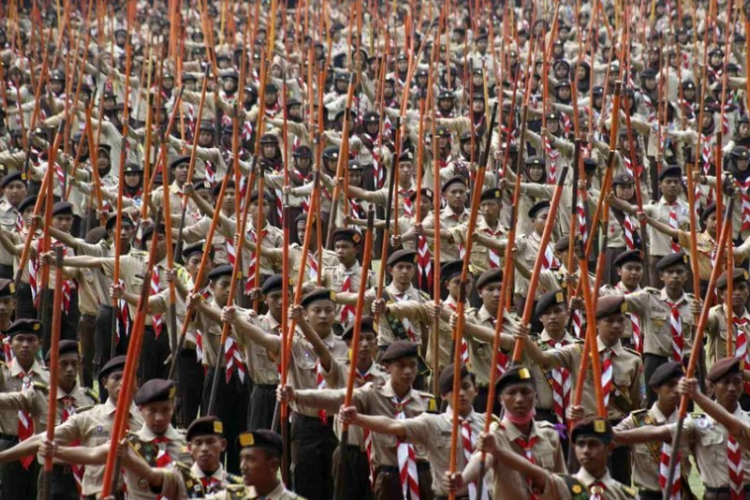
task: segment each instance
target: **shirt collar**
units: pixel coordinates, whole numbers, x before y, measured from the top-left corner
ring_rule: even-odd
[[[18,377],[22,373],[24,373],[22,368],[15,358],[12,358],[10,365],[10,372],[13,377]],[[43,369],[36,359],[35,359],[32,365],[29,370],[35,374],[40,375],[44,371]]]
[[[170,424],[164,434],[160,435],[155,433],[145,425],[141,429],[139,433],[141,438],[148,442],[149,442],[161,437],[165,438],[171,441],[176,441],[180,440],[180,436],[171,424]]]
[[[614,354],[619,356],[623,353],[623,349],[620,339],[615,344],[610,347]],[[600,353],[604,351],[608,348],[601,339],[600,337],[597,337],[598,352]]]
[[[200,479],[201,478],[205,478],[207,477],[213,478],[219,481],[224,481],[225,472],[222,465],[220,463],[218,469],[214,473],[209,476],[207,476],[205,472],[199,467],[197,463],[193,463],[191,467],[191,471],[193,475]]]
[[[566,330],[561,340],[553,340],[546,330],[545,328],[540,335],[540,341],[547,342],[551,341],[556,343],[561,342],[571,343],[575,341],[575,340]]]
[[[663,289],[660,292],[660,299],[666,302],[672,302],[667,293],[665,288],[661,288]],[[683,292],[680,298],[675,302],[674,303],[679,306],[682,302],[687,300],[685,293]]]
[[[398,398],[396,393],[392,386],[390,378],[385,382],[382,391],[383,395],[389,398]],[[410,390],[401,400],[410,399],[414,396],[414,391],[412,387]]]
[[[658,406],[657,401],[652,405],[651,410],[655,418],[656,423],[661,425],[667,422],[671,423],[677,420],[678,413],[676,409],[670,416],[665,416]]]
[[[593,484],[598,482],[607,483],[611,481],[608,469],[602,477],[598,478],[595,477],[584,468],[582,466],[576,476],[587,488]]]
[[[506,433],[508,439],[512,442],[519,438],[526,438],[524,434],[506,417],[503,417],[502,423],[505,429]],[[535,423],[532,418],[531,423],[530,432],[528,437],[530,439],[537,436],[537,431]]]

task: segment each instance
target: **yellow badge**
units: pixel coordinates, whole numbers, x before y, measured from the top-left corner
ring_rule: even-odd
[[[622,303],[620,309],[622,313],[627,313],[628,311],[628,305],[626,301],[622,301],[624,302]]]
[[[555,296],[555,299],[557,303],[563,303],[565,299],[564,294],[561,290],[560,292],[557,292]]]
[[[502,192],[499,190],[495,190],[494,195],[495,198],[501,198]]]
[[[606,425],[604,420],[599,419],[594,421],[594,431],[597,433],[605,433],[606,431]]]
[[[21,176],[21,180],[26,181],[27,179],[27,177],[25,173],[22,173]]]
[[[532,378],[530,376],[529,370],[526,368],[521,368],[518,373],[520,378],[523,380]]]
[[[38,323],[36,323],[32,326],[32,330],[34,331],[38,331],[41,327],[42,326]]]
[[[223,423],[220,421],[214,421],[213,426],[214,432],[218,434],[223,434]]]
[[[577,495],[581,493],[582,491],[582,489],[580,485],[573,485],[571,489],[572,493]]]
[[[686,264],[688,264],[688,256],[689,255],[685,254],[683,256],[683,262]]]
[[[433,397],[432,399],[430,399],[428,406],[428,412],[437,412],[437,406],[436,401]]]
[[[240,445],[243,447],[250,447],[254,445],[254,436],[253,434],[249,432],[245,432],[245,433],[240,434],[239,439]]]
[[[176,387],[174,386],[172,386],[169,391],[168,399],[174,399],[176,395]]]
[[[747,271],[743,271],[743,278],[746,282],[749,278],[749,275]]]
[[[10,283],[9,284],[9,289],[11,294],[14,294],[15,292],[15,286],[12,282]]]
[[[358,234],[354,234],[352,237],[352,241],[356,244],[358,244],[361,240],[361,236]]]

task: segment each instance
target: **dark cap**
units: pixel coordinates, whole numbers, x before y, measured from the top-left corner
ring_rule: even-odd
[[[661,271],[666,269],[674,265],[680,264],[687,267],[689,264],[689,257],[682,249],[678,252],[667,255],[663,257],[656,263],[655,267],[657,271]]]
[[[36,319],[20,318],[13,322],[9,328],[4,332],[6,336],[11,338],[15,335],[22,334],[32,334],[41,338],[42,334],[42,322]]]
[[[480,202],[487,201],[495,201],[500,202],[502,195],[502,190],[498,188],[488,188],[490,189],[485,189],[482,193],[480,197]]]
[[[708,372],[706,378],[710,382],[715,383],[728,376],[743,372],[744,368],[744,361],[740,358],[728,357],[716,361]]]
[[[417,252],[414,250],[406,249],[402,249],[397,251],[390,255],[387,261],[387,266],[393,266],[400,262],[405,262],[409,263],[416,264],[418,256]]]
[[[189,164],[190,160],[191,157],[187,155],[181,155],[183,156],[179,156],[172,161],[169,165],[169,169],[171,170],[181,164],[185,164],[185,163]]]
[[[12,182],[16,181],[20,181],[25,183],[27,180],[26,174],[22,172],[15,172],[4,176],[0,184],[0,188],[4,188],[8,186]]]
[[[240,434],[237,439],[237,444],[239,449],[252,448],[261,448],[272,453],[279,457],[283,452],[283,442],[280,435],[273,431],[265,429],[259,429],[252,432],[248,431]]]
[[[482,273],[477,280],[475,286],[480,289],[489,284],[494,283],[498,283],[502,282],[502,268],[496,268],[494,269],[490,269]]]
[[[126,355],[120,355],[111,359],[99,370],[98,375],[98,380],[106,377],[110,374],[114,372],[123,371],[126,363]]]
[[[617,294],[618,295],[609,295],[601,297],[597,300],[596,318],[597,320],[609,317],[615,315],[627,312],[627,304],[625,301],[625,296]]]
[[[700,220],[705,226],[705,223],[707,219],[711,214],[716,213],[716,211],[717,207],[715,203],[712,203],[707,206],[704,209],[703,213],[701,215]]]
[[[59,356],[61,356],[73,354],[79,357],[79,351],[78,342],[74,340],[60,340],[59,345],[58,352]],[[45,361],[49,362],[51,353],[49,350],[45,356]]]
[[[175,384],[172,380],[158,379],[151,379],[143,384],[136,394],[133,400],[136,406],[142,406],[154,403],[174,400],[176,393],[176,388]]]
[[[672,361],[660,365],[652,374],[648,381],[649,386],[655,388],[659,387],[666,382],[675,378],[681,378],[685,376],[685,371],[683,365],[677,361]]]
[[[33,208],[35,205],[37,200],[37,196],[32,196],[27,197],[22,200],[17,209],[21,213],[23,213],[26,209],[30,207]]]
[[[189,426],[186,433],[186,441],[190,442],[193,438],[204,436],[215,435],[220,437],[224,437],[223,424],[216,416],[205,416],[195,419]]]
[[[15,286],[13,280],[2,278],[0,280],[0,298],[7,297],[13,297],[15,293]]]
[[[418,345],[407,340],[397,340],[390,344],[385,351],[381,358],[381,362],[384,363],[394,361],[406,357],[418,357]]]
[[[202,240],[185,246],[182,251],[182,256],[184,261],[188,261],[189,257],[195,254],[202,254],[205,250],[205,240]]]
[[[613,430],[611,424],[605,419],[601,417],[591,416],[579,421],[573,428],[571,436],[571,440],[574,444],[579,438],[595,438],[607,445],[612,442],[613,436]]]
[[[265,295],[269,294],[275,291],[279,291],[283,289],[283,274],[276,274],[267,278],[263,283],[261,289],[261,293]]]
[[[457,275],[461,275],[463,268],[463,260],[452,260],[442,264],[441,268],[441,272],[440,276],[442,281],[446,282],[452,278]]]
[[[356,245],[360,244],[362,241],[362,235],[356,230],[352,228],[340,228],[335,230],[332,237],[334,244],[338,241],[348,241]]]
[[[464,176],[453,176],[445,182],[441,190],[441,192],[445,193],[451,185],[456,184],[460,184],[464,187],[467,188],[466,179]]]
[[[372,317],[368,316],[363,316],[359,324],[361,325],[360,333],[368,332],[377,335]],[[346,328],[342,334],[341,339],[344,340],[348,340],[352,338],[354,331],[354,322]]]
[[[731,154],[732,158],[741,159],[748,159],[750,156],[750,152],[747,147],[741,146],[736,146],[732,149]]]
[[[108,231],[116,227],[117,214],[111,214],[107,219],[105,225],[105,229]],[[129,215],[123,213],[121,219],[121,224],[123,225],[128,224],[135,228],[135,224]]]
[[[303,296],[301,300],[300,305],[304,308],[316,301],[334,301],[335,296],[335,292],[327,288],[317,287],[310,292]]]
[[[565,252],[569,251],[570,239],[569,235],[565,235],[558,239],[554,246],[554,250],[559,253]]]
[[[59,201],[53,205],[52,216],[62,215],[73,215],[73,206],[71,203],[64,201]]]
[[[629,262],[634,262],[638,263],[643,264],[644,258],[644,253],[640,250],[635,249],[623,252],[614,259],[613,264],[617,267],[621,267],[625,264]]]
[[[550,209],[550,201],[546,200],[538,202],[531,207],[528,212],[528,216],[531,218],[535,218],[537,214],[541,211],[545,209]]]
[[[643,78],[654,78],[658,75],[657,74],[656,70],[652,68],[647,68],[642,71],[641,76]]]
[[[525,366],[521,365],[517,365],[510,368],[503,373],[498,380],[496,389],[497,394],[501,394],[504,389],[512,385],[521,383],[530,385],[535,388],[535,384],[529,369]]]
[[[682,170],[679,166],[675,165],[671,165],[666,167],[662,169],[658,176],[658,178],[660,181],[666,178],[682,178]]]
[[[554,306],[560,304],[567,305],[565,293],[560,289],[543,294],[538,300],[535,310],[536,316],[541,316]]]
[[[612,185],[629,185],[635,182],[633,176],[627,173],[623,173],[613,178]]]
[[[439,379],[439,390],[441,395],[446,395],[453,391],[454,371],[454,364],[450,364],[443,369],[440,374]],[[470,374],[466,365],[462,365],[460,371],[460,378],[462,379]]]
[[[732,280],[733,284],[738,284],[743,282],[748,283],[748,273],[746,269],[740,268],[734,268]],[[726,270],[718,279],[716,284],[716,288],[720,290],[726,289],[728,285],[728,273]]]
[[[165,225],[160,223],[158,226],[151,224],[142,230],[142,235],[141,239],[143,243],[149,240],[153,236],[154,232],[160,235],[164,235],[166,230]]]
[[[223,264],[225,265],[220,265],[212,269],[208,274],[208,279],[213,282],[215,282],[223,276],[232,276],[235,266],[230,264]]]

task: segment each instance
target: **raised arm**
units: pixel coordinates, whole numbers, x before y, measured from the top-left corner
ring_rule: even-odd
[[[276,335],[271,334],[252,324],[243,318],[241,318],[237,315],[235,306],[225,307],[221,315],[221,321],[229,322],[234,327],[238,333],[242,334],[245,338],[262,346],[274,354],[278,354],[281,349],[281,339]]]

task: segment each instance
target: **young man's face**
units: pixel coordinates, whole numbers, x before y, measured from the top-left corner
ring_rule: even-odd
[[[21,181],[13,181],[8,184],[3,190],[5,197],[11,205],[16,206],[26,197],[28,192],[27,187],[25,183]]]
[[[737,373],[735,374],[726,376],[720,380],[714,383],[709,383],[709,387],[713,388],[717,401],[723,406],[730,408],[736,407],[740,397],[744,391],[743,378],[742,374]]]
[[[664,282],[666,287],[675,290],[683,288],[688,278],[688,271],[686,266],[682,264],[678,264],[669,267],[659,272],[660,279]]]
[[[14,311],[15,305],[15,301],[13,297],[0,297],[0,319],[4,322],[10,321],[11,316]]]
[[[676,406],[679,404],[680,396],[677,390],[677,386],[680,378],[675,377],[665,382],[658,387],[653,388],[657,395],[659,401]]]
[[[482,299],[484,307],[488,310],[490,314],[495,315],[498,310],[502,286],[502,282],[486,283],[479,291],[480,295]]]
[[[444,193],[447,203],[454,212],[459,213],[464,209],[467,195],[467,191],[465,186],[459,183],[454,183],[447,188]]]
[[[738,283],[735,282],[733,287],[731,305],[736,308],[744,307],[750,297],[750,293],[747,282],[743,281]],[[721,299],[725,304],[727,301],[727,288],[725,288],[720,291]]]
[[[72,388],[75,386],[78,373],[79,363],[79,357],[77,353],[69,354],[62,355],[59,359],[59,385],[63,388]]]
[[[536,232],[542,234],[548,218],[549,213],[549,209],[541,209],[532,220],[533,226]]]
[[[489,200],[481,202],[479,207],[482,217],[486,220],[497,221],[500,213],[500,204],[496,201]]]
[[[186,269],[187,269],[191,276],[195,278],[197,276],[200,265],[202,258],[202,253],[198,253],[194,254],[191,254],[188,258],[185,264]]]
[[[394,281],[403,287],[407,287],[411,283],[415,273],[415,267],[413,263],[405,262],[399,262],[394,265],[389,267],[389,271],[392,276]]]
[[[617,269],[617,272],[624,285],[629,288],[635,288],[640,283],[643,276],[643,265],[638,262],[627,262]]]
[[[150,253],[155,241],[158,248],[156,248],[157,260],[161,260],[158,256],[163,256],[166,252],[166,240],[164,234],[153,234],[146,242],[147,251]]]
[[[268,306],[268,310],[270,311],[274,318],[281,319],[282,310],[281,305],[282,304],[283,292],[280,290],[276,290],[266,295],[266,305]]]
[[[446,287],[448,291],[451,296],[458,300],[460,295],[461,283],[461,275],[455,275],[449,279],[446,283]]]
[[[532,385],[525,383],[518,383],[509,386],[504,389],[500,395],[501,402],[506,411],[517,417],[526,417],[534,409],[536,392]]]
[[[116,371],[111,373],[103,380],[103,384],[107,391],[111,400],[113,401],[117,401],[121,387],[122,383],[123,375],[123,371]]]
[[[418,358],[413,356],[408,356],[385,363],[385,370],[389,373],[392,383],[401,387],[411,387],[418,374]]]
[[[173,173],[174,177],[178,184],[182,185],[186,182],[187,178],[189,165],[184,162],[177,165],[173,168]]]
[[[568,311],[565,304],[557,304],[551,307],[541,315],[541,321],[548,333],[553,334],[557,334],[564,331],[568,320]]]
[[[613,346],[621,338],[625,328],[626,318],[624,314],[619,313],[614,315],[613,315],[597,320],[597,327],[599,336],[607,346]]]
[[[222,307],[226,305],[228,298],[231,285],[231,276],[224,275],[211,282],[211,288],[214,294],[215,299],[218,305]]]
[[[634,184],[619,184],[615,186],[615,195],[618,199],[623,200],[631,200],[635,193]]]
[[[65,233],[69,233],[72,227],[74,220],[73,215],[63,214],[53,216],[52,221],[52,226],[56,229]]]
[[[171,422],[174,411],[174,401],[162,401],[153,403],[140,407],[140,411],[147,428],[156,434],[160,435],[166,432]]]
[[[188,445],[189,450],[192,458],[202,471],[208,472],[217,470],[220,464],[221,454],[226,450],[227,440],[218,435],[204,435],[193,438]]]
[[[256,199],[251,202],[249,209],[251,219],[253,222],[254,226],[258,217],[259,207],[258,200]],[[268,201],[263,197],[261,201],[262,205],[262,221],[265,222],[270,212],[270,205]]]
[[[270,477],[276,477],[280,462],[279,458],[271,456],[265,449],[254,447],[256,448],[243,448],[240,452],[240,468],[245,486],[253,486]]]
[[[11,343],[12,350],[19,363],[25,364],[29,364],[33,363],[36,354],[40,346],[40,339],[37,335],[31,334],[18,334],[13,336]]]
[[[350,241],[344,240],[337,240],[334,247],[336,255],[339,261],[343,264],[347,266],[351,266],[356,261],[357,257],[358,248],[355,244]]]
[[[400,180],[403,180],[404,185],[408,185],[411,181],[413,176],[414,168],[413,163],[403,161],[398,164]]]
[[[470,413],[473,407],[473,403],[477,395],[477,390],[476,385],[471,375],[467,375],[462,378],[459,385],[458,412],[459,414],[464,415]],[[452,391],[450,391],[442,396],[445,401],[452,401]]]
[[[331,300],[317,300],[306,306],[305,313],[307,321],[314,330],[320,335],[327,336],[330,332],[335,320],[335,316],[336,306]]]
[[[581,437],[575,441],[575,454],[581,466],[588,470],[598,470],[605,466],[609,452],[609,447],[600,440],[595,438],[591,438]]]

